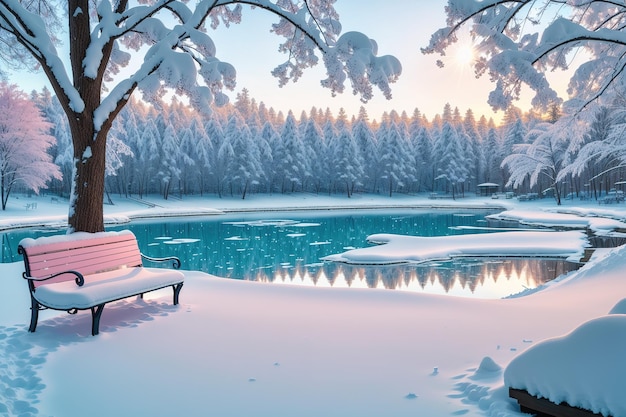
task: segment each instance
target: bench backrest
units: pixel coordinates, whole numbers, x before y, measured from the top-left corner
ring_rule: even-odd
[[[141,256],[135,236],[129,231],[122,232],[78,233],[62,236],[43,237],[36,239],[25,238],[20,242],[18,252],[23,254],[27,276],[39,278],[44,278],[63,271],[73,270],[85,275],[128,267],[142,266]],[[75,275],[69,274],[62,275],[42,282],[32,281],[35,286],[75,279]]]

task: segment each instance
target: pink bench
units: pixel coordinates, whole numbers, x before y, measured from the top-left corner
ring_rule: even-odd
[[[79,232],[67,235],[46,237],[35,239],[28,238],[21,240],[17,252],[23,255],[25,270],[23,277],[27,280],[31,298],[31,319],[29,331],[35,332],[37,324],[39,311],[46,308],[65,311],[73,315],[79,310],[92,310],[92,335],[98,335],[100,318],[106,303],[172,286],[174,292],[173,301],[174,305],[178,304],[179,294],[183,286],[184,276],[182,272],[171,269],[153,268],[143,267],[142,259],[157,262],[172,262],[173,268],[180,269],[180,260],[174,257],[162,258],[150,258],[140,253],[134,233],[128,231],[116,232],[87,233]]]

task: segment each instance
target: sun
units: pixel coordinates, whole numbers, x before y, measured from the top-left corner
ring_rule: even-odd
[[[460,44],[456,52],[455,58],[458,65],[464,67],[469,66],[473,62],[475,57],[475,53],[474,49],[472,45],[468,43],[464,44]]]

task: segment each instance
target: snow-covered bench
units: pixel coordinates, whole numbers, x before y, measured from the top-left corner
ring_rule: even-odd
[[[140,253],[136,238],[131,231],[86,233],[80,232],[67,235],[24,239],[19,243],[18,252],[23,255],[25,270],[23,276],[27,281],[31,298],[31,319],[29,331],[35,332],[37,324],[39,310],[47,308],[65,311],[73,315],[79,310],[92,310],[92,335],[97,335],[99,331],[99,321],[106,303],[172,286],[174,292],[173,303],[178,304],[179,294],[183,286],[184,276],[182,272],[171,269],[151,268],[143,267],[142,259],[157,262],[172,262],[173,268],[180,268],[180,261],[177,257],[159,258],[150,258]]]
[[[509,388],[509,396],[517,401],[520,406],[520,410],[522,413],[531,414],[543,417],[604,417],[600,414],[591,412],[591,411],[571,406],[565,402],[558,404],[556,404],[544,398],[540,398],[531,395],[525,390]]]

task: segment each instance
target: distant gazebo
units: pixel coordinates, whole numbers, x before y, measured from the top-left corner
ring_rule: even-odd
[[[478,185],[477,186],[478,190],[478,194],[481,196],[490,196],[498,192],[499,185],[495,183],[483,183]]]

